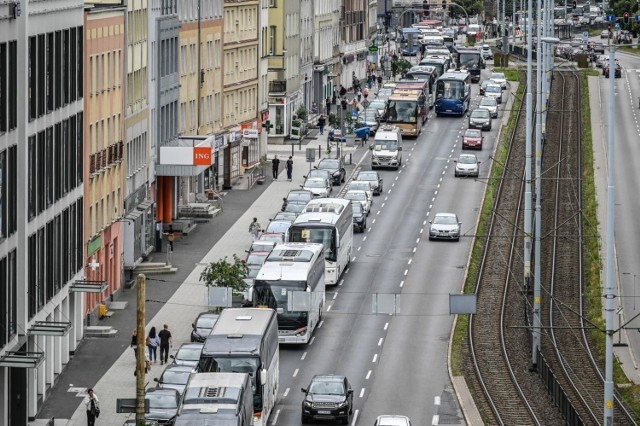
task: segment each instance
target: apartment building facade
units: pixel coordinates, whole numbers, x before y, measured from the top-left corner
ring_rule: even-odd
[[[333,98],[334,88],[339,87],[341,67],[340,42],[341,38],[340,21],[342,0],[331,0],[321,1],[315,0],[314,5],[314,66],[313,91],[315,101],[322,112],[327,98]]]
[[[132,271],[155,248],[154,213],[153,193],[150,181],[149,97],[148,88],[148,35],[149,31],[148,4],[147,0],[126,0],[127,5],[125,28],[126,39],[125,80],[125,103],[124,107],[125,127],[124,141],[125,172],[124,216],[122,220],[123,238],[123,259],[124,269],[128,271],[125,280],[133,281]]]
[[[225,0],[224,4],[223,77],[223,126],[229,139],[224,152],[223,167],[223,177],[228,189],[242,175],[252,172],[258,164],[261,155],[259,139],[262,131],[262,123],[258,108],[260,67],[258,59],[260,55],[260,24],[261,6],[259,0],[247,0],[239,1]]]
[[[352,86],[354,76],[361,80],[365,81],[367,74],[367,63],[369,39],[368,14],[369,16],[369,0],[343,0],[342,12],[340,21],[342,54],[342,67],[340,75],[340,83],[348,88]]]
[[[123,213],[124,189],[124,86],[125,22],[126,9],[121,0],[111,0],[86,5],[84,24],[84,51],[83,66],[86,71],[84,81],[84,156],[83,160],[84,192],[84,232],[85,238],[84,259],[87,266],[86,275],[87,280],[105,283],[107,289],[105,293],[85,293],[85,312],[90,312],[107,297],[120,289],[122,282],[122,232],[120,219]]]
[[[35,416],[53,384],[83,335],[83,290],[84,277],[83,192],[83,73],[83,1],[69,0],[65,2],[6,2],[0,6],[0,155],[0,280],[0,388],[0,424],[22,425]]]

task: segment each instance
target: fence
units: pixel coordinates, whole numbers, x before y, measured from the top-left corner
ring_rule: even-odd
[[[554,403],[559,409],[565,420],[565,424],[569,426],[582,426],[585,424],[575,409],[556,377],[552,369],[550,368],[543,355],[538,350],[537,355],[537,366],[538,374]]]

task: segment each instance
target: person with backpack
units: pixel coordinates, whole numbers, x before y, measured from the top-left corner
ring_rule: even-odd
[[[149,361],[157,364],[157,348],[160,343],[159,337],[157,335],[155,326],[150,329],[150,330],[148,335],[146,339],[146,344],[148,348],[149,356]]]

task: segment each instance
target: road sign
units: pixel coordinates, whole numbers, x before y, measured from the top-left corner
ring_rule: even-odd
[[[589,33],[588,31],[584,31],[582,34],[584,40],[587,41],[588,41],[589,37]]]
[[[606,17],[606,21],[609,22],[615,22],[616,18],[615,15],[607,15]]]
[[[620,24],[618,23],[615,24],[615,29],[620,29]]]
[[[370,103],[371,102],[366,99],[362,101],[361,104],[364,108],[368,108],[370,104]]]
[[[640,24],[640,15],[635,15],[635,19],[637,23],[638,21]]]
[[[352,112],[352,117],[354,117],[354,118],[358,116],[358,114],[359,110],[357,109],[353,109]]]
[[[374,45],[370,45],[369,47],[369,51],[372,52],[376,52],[378,51],[378,47]]]

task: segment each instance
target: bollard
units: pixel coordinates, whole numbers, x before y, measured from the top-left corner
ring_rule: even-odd
[[[321,145],[319,145],[318,148],[318,157],[319,159],[322,158]]]
[[[352,153],[350,153],[349,156],[349,163],[350,165],[354,164],[352,162]]]

